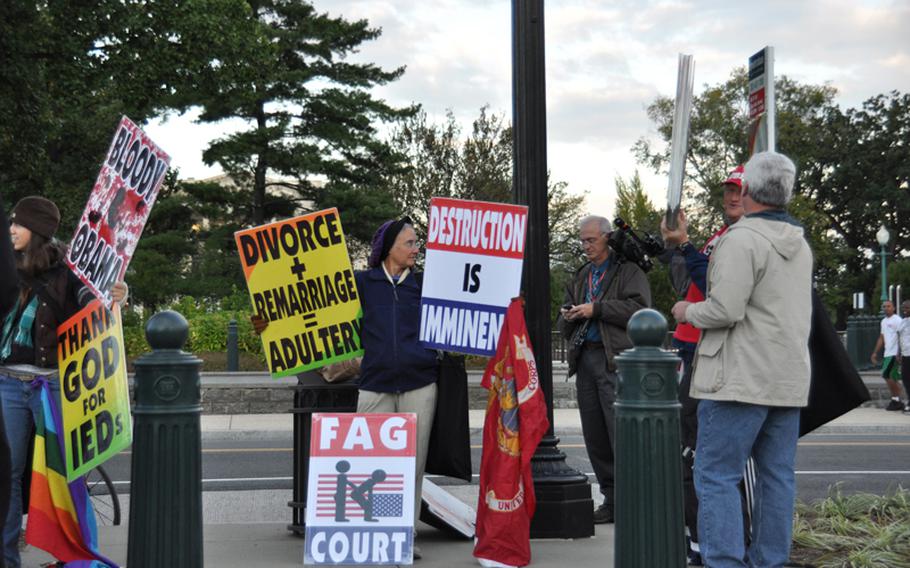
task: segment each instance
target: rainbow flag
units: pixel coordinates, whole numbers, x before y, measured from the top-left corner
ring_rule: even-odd
[[[97,528],[94,512],[83,477],[67,483],[65,471],[63,441],[58,435],[62,428],[62,418],[58,401],[45,378],[41,377],[35,380],[34,386],[40,390],[43,420],[37,420],[26,539],[28,543],[48,552],[71,568],[118,568],[116,564],[100,554],[97,549]]]

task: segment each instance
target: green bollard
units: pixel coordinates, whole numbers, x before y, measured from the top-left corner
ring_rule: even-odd
[[[850,360],[856,370],[860,368],[862,360],[860,350],[860,324],[858,320],[858,316],[853,315],[847,317],[847,351]]]
[[[134,437],[132,451],[128,553],[129,568],[196,568],[203,566],[200,415],[202,411],[199,372],[203,361],[181,350],[188,337],[189,326],[183,316],[174,311],[165,311],[152,316],[146,327],[146,337],[153,351],[135,361]]]
[[[680,442],[680,405],[678,401],[678,356],[660,348],[667,331],[667,320],[656,310],[642,309],[635,313],[629,321],[627,329],[634,348],[616,357],[619,374],[615,407],[616,425],[615,488],[615,534],[614,565],[623,568],[682,568],[686,567],[681,447]]]

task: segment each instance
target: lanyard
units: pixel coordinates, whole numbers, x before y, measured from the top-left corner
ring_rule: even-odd
[[[607,272],[607,267],[604,268],[604,270],[599,277],[595,283],[593,277],[594,269],[593,266],[589,273],[588,278],[588,286],[587,301],[592,303],[595,293],[595,289],[599,288]]]

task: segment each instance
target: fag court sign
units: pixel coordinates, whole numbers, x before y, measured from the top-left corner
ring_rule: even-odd
[[[169,166],[170,157],[162,150],[134,123],[124,116],[119,124],[69,248],[66,263],[88,288],[110,308],[112,304],[110,289],[115,282],[122,280]]]
[[[305,564],[357,564],[390,565],[411,564],[413,560],[413,531],[415,500],[416,415],[412,413],[400,414],[336,414],[314,413],[312,419],[306,517]]]
[[[444,198],[432,198],[430,208],[424,279],[421,307],[420,343],[428,348],[479,355],[492,356],[495,352],[506,310],[512,298],[518,295],[520,289],[528,210],[526,206]]]
[[[64,432],[57,435],[63,439],[67,480],[72,481],[112,457],[131,444],[132,438],[128,383],[125,352],[119,306],[115,304],[113,310],[109,310],[97,299],[58,327],[58,357],[60,373],[62,421]]]
[[[235,237],[244,273],[255,312],[270,323],[261,336],[270,371],[273,377],[292,375],[363,354],[360,329],[361,306],[337,208],[333,208],[237,232]]]

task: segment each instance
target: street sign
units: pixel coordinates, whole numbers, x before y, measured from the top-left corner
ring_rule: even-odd
[[[774,63],[774,50],[772,46],[768,46],[749,57],[748,78],[749,93],[748,97],[749,107],[749,151],[750,156],[758,152],[775,150],[776,134],[776,121],[774,75],[773,71]]]

